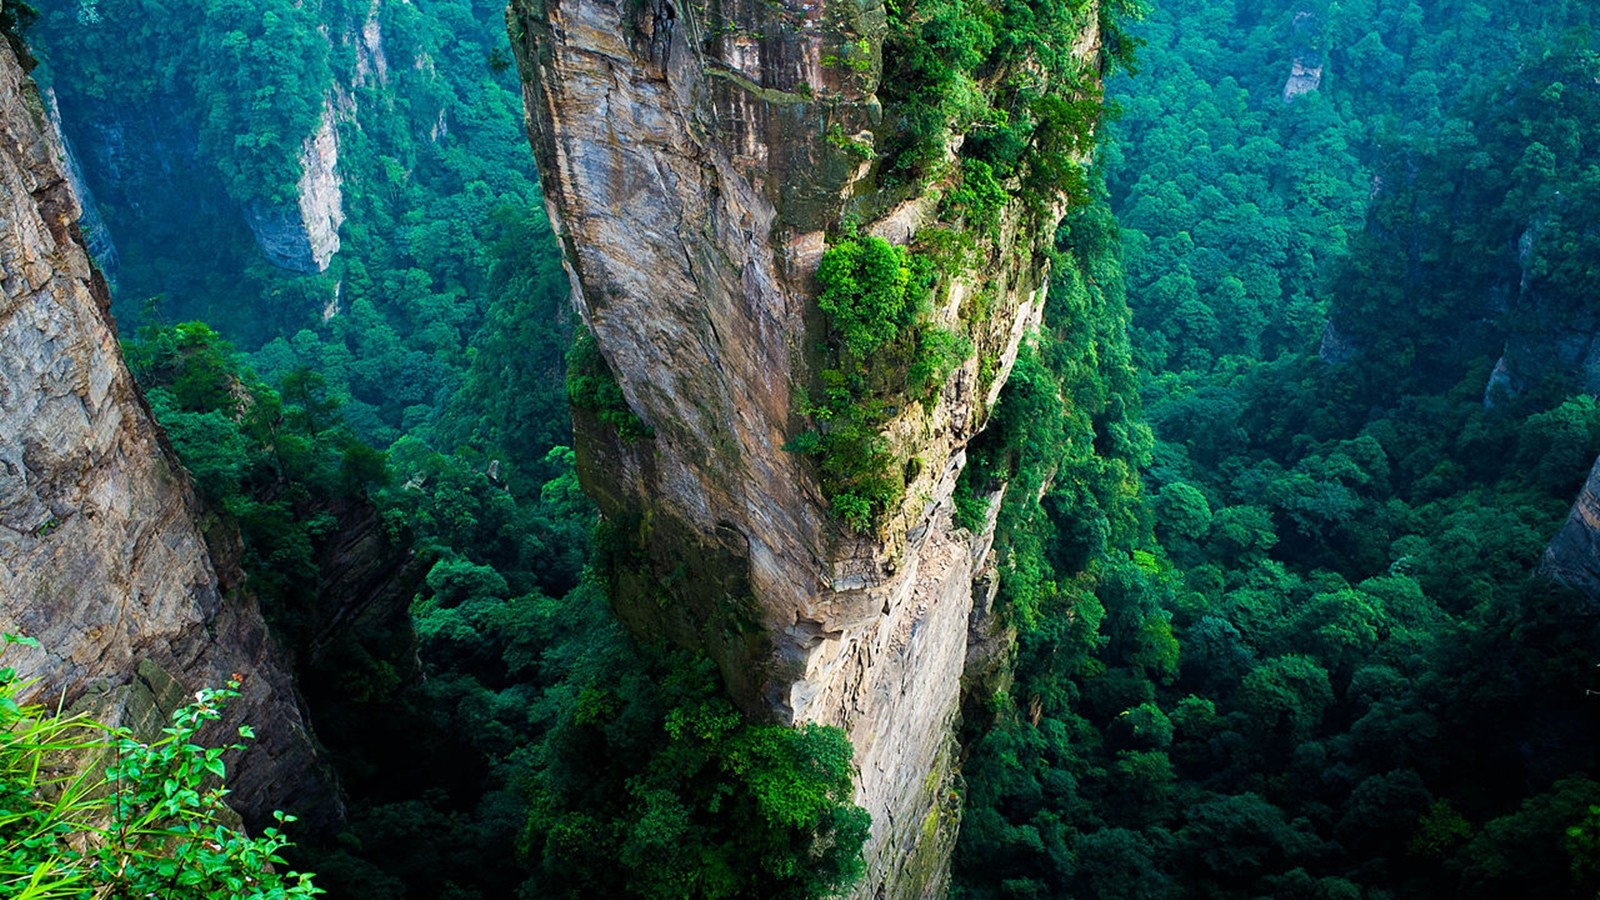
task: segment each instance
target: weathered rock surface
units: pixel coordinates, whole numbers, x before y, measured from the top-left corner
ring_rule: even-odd
[[[1552,580],[1575,589],[1600,602],[1600,461],[1597,461],[1574,503],[1567,521],[1550,542],[1540,565],[1541,574]]]
[[[1507,324],[1507,341],[1486,385],[1484,403],[1491,407],[1497,398],[1515,397],[1546,380],[1559,378],[1575,389],[1600,395],[1600,311],[1593,302],[1593,286],[1576,294],[1561,288],[1541,272],[1535,260],[1547,241],[1545,221],[1535,221],[1520,235],[1516,249],[1516,264],[1503,298],[1497,298],[1497,311],[1510,310],[1502,317]]]
[[[149,104],[129,104],[77,94],[64,82],[60,87],[64,132],[70,139],[73,165],[79,157],[90,179],[73,176],[81,201],[88,207],[82,226],[96,262],[108,261],[101,248],[117,237],[128,249],[209,243],[226,250],[233,242],[253,239],[261,257],[281,268],[308,275],[325,271],[340,248],[339,230],[345,219],[338,128],[353,118],[350,95],[338,84],[323,85],[322,115],[292,150],[300,177],[280,201],[260,198],[245,202],[231,196],[217,159],[202,153],[199,118],[208,101],[194,96],[182,85],[170,85]],[[360,21],[332,33],[355,60],[347,81],[360,85],[367,78],[385,78],[388,70],[375,5],[363,28]],[[85,198],[90,182],[105,213],[105,225]]]
[[[1282,94],[1284,102],[1290,102],[1300,96],[1317,91],[1320,87],[1324,68],[1324,53],[1319,46],[1321,23],[1320,17],[1314,11],[1302,10],[1295,13],[1291,27],[1291,47],[1292,59],[1290,75],[1286,79]]]
[[[1329,320],[1325,324],[1324,329],[1319,341],[1318,355],[1320,360],[1329,364],[1341,364],[1349,361],[1360,355],[1360,347],[1351,339],[1341,332],[1333,321]]]
[[[281,805],[325,822],[341,816],[335,793],[319,768],[292,686],[254,603],[239,591],[236,559],[211,560],[191,486],[170,452],[120,359],[103,280],[91,265],[76,226],[79,208],[66,180],[60,144],[51,133],[43,104],[8,47],[0,46],[0,310],[0,560],[0,630],[36,636],[42,648],[9,650],[7,662],[37,681],[31,692],[42,701],[67,700],[115,722],[149,725],[201,686],[221,686],[233,672],[244,676],[243,696],[232,704],[224,729],[249,720],[260,738],[236,760],[231,782],[235,806],[249,818]],[[214,522],[223,552],[234,545]]]
[[[340,247],[339,229],[344,221],[342,179],[338,169],[339,138],[337,128],[339,117],[332,92],[326,98],[317,130],[304,140],[299,157],[300,174],[293,201],[281,204],[257,203],[246,209],[246,220],[261,250],[268,260],[280,267],[309,274],[325,271]]]
[[[78,201],[81,209],[78,226],[92,261],[114,291],[120,262],[114,241],[99,211],[76,156],[64,136],[58,104],[53,91],[45,90],[42,94],[52,130],[60,139],[69,187]]]
[[[823,331],[813,280],[827,237],[847,211],[888,241],[905,244],[932,219],[936,197],[895,197],[876,188],[871,169],[840,136],[870,142],[885,119],[875,93],[886,16],[880,3],[679,3],[672,0],[513,0],[509,16],[542,184],[573,283],[575,303],[634,411],[651,427],[654,436],[629,442],[591,415],[575,416],[580,477],[615,529],[626,560],[612,574],[618,613],[632,628],[700,648],[716,660],[735,699],[751,714],[840,726],[851,736],[859,770],[857,801],[873,815],[862,897],[942,896],[955,831],[953,724],[967,648],[973,581],[989,539],[954,528],[948,511],[967,442],[982,428],[1024,336],[1041,314],[1049,235],[1025,232],[1017,206],[1008,209],[981,277],[994,299],[988,317],[974,324],[960,315],[978,285],[957,277],[935,298],[935,323],[967,332],[977,348],[931,404],[908,403],[884,430],[906,468],[905,500],[870,538],[850,534],[831,519],[811,460],[780,449],[804,424],[794,411],[797,392],[809,388]],[[873,61],[865,73],[836,62],[851,55]],[[1098,49],[1092,25],[1079,44],[1084,56]]]

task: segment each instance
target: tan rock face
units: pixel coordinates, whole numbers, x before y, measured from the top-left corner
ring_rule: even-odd
[[[337,128],[337,114],[331,93],[326,100],[318,129],[304,141],[300,158],[302,173],[297,185],[298,205],[311,258],[318,271],[325,271],[340,248],[339,230],[345,219],[342,203],[342,178],[338,169],[339,140]]]
[[[852,535],[830,517],[812,460],[781,449],[808,425],[795,412],[797,395],[811,387],[826,327],[815,301],[814,270],[846,212],[892,243],[908,243],[932,219],[938,198],[878,190],[874,173],[842,136],[870,141],[885,116],[875,96],[886,18],[878,0],[684,3],[679,0],[512,0],[509,16],[543,188],[573,282],[575,304],[634,410],[654,433],[630,442],[589,414],[575,414],[580,476],[610,522],[614,601],[630,628],[700,648],[716,660],[735,699],[752,715],[841,726],[851,737],[859,773],[857,799],[873,816],[862,897],[943,896],[956,820],[953,726],[967,648],[973,590],[989,541],[952,526],[949,503],[971,438],[981,429],[1025,335],[1041,315],[1049,235],[1023,230],[1021,204],[1012,204],[979,272],[947,282],[934,301],[934,324],[962,330],[978,347],[931,404],[907,403],[884,429],[908,475],[904,501],[871,537]],[[980,286],[989,297],[986,317],[962,316]],[[1086,55],[1098,47],[1092,27],[1080,44]],[[871,61],[866,71],[837,62],[846,57]]]
[[[233,561],[214,567],[199,523],[194,495],[123,365],[109,314],[106,287],[88,260],[75,224],[80,209],[66,181],[59,143],[48,126],[40,100],[9,48],[0,43],[0,295],[0,631],[37,637],[41,649],[14,648],[6,661],[37,680],[32,692],[40,702],[74,701],[114,722],[151,723],[201,686],[221,686],[232,672],[245,676],[244,696],[234,702],[223,740],[240,721],[253,722],[261,738],[235,763],[233,800],[248,817],[285,805],[324,819],[339,817],[336,796],[316,765],[311,742],[286,674],[254,603],[232,589],[240,576]]]

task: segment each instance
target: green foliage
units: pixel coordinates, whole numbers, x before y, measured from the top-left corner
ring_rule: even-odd
[[[1596,622],[1592,604],[1544,584],[1534,570],[1596,455],[1590,399],[1559,375],[1484,395],[1494,357],[1537,372],[1525,348],[1590,327],[1568,285],[1587,277],[1586,243],[1573,231],[1547,245],[1533,222],[1587,207],[1587,142],[1572,142],[1591,114],[1584,38],[1555,30],[1593,17],[1588,7],[1555,1],[1514,8],[1471,2],[1424,9],[1407,1],[1240,9],[1199,0],[1174,0],[1140,28],[1153,78],[1115,84],[1126,112],[1105,155],[1112,199],[1121,212],[1133,327],[1124,338],[1059,261],[1046,320],[1075,323],[1040,342],[1039,360],[1082,362],[1131,350],[1147,370],[1141,389],[1156,440],[1132,430],[1109,366],[1058,369],[1020,358],[991,429],[970,451],[966,499],[1012,476],[996,545],[1005,570],[1000,592],[1020,636],[1015,683],[970,755],[968,804],[955,865],[960,896],[1497,896],[1520,890],[1554,897],[1594,893],[1589,802],[1599,743],[1579,687],[1592,688]],[[1285,66],[1261,62],[1319,50],[1333,73],[1317,93],[1282,102]],[[1119,458],[1144,471],[1148,494],[1127,496],[1130,518],[1162,541],[1117,523],[1110,488]],[[1088,272],[1107,241],[1071,220],[1074,269]],[[1065,447],[1092,447],[1103,466],[1089,479]],[[1284,47],[1285,24],[1308,9],[1316,17]],[[1315,347],[1330,307],[1336,327],[1320,360]],[[1104,406],[1084,424],[1074,418],[1078,399]],[[1527,51],[1528,36],[1543,28],[1549,48]],[[1117,280],[1102,264],[1093,286]],[[1047,485],[1037,510],[1024,501]]]
[[[820,898],[848,887],[862,872],[860,849],[867,833],[867,812],[852,805],[851,746],[841,730],[812,725],[790,728],[749,722],[725,699],[709,662],[678,651],[633,647],[610,621],[573,651],[560,693],[566,696],[539,754],[546,762],[534,772],[531,816],[523,842],[540,862],[532,885],[544,895],[611,897],[745,897]],[[598,591],[584,590],[571,603],[599,604]]]
[[[1102,156],[1121,234],[1101,203],[1078,208],[1062,230],[1042,333],[1025,348],[956,491],[961,523],[980,526],[991,491],[1009,482],[996,535],[1001,615],[1020,632],[1010,691],[968,709],[967,807],[955,867],[961,896],[1592,896],[1596,729],[1587,697],[1599,632],[1591,603],[1529,576],[1599,446],[1595,403],[1558,370],[1483,395],[1493,359],[1587,314],[1595,266],[1594,59],[1582,34],[1556,31],[1593,20],[1591,6],[1564,0],[1227,4],[1171,0],[1131,27],[1132,3],[1098,3],[1104,62],[1121,61],[1143,39],[1149,78],[1110,83],[1124,112]],[[166,146],[140,135],[192,135],[209,167],[173,191],[143,156],[123,155],[117,180],[87,166],[123,255],[125,298],[159,293],[186,318],[202,312],[253,353],[254,379],[203,325],[154,330],[129,356],[201,492],[242,523],[255,586],[271,596],[310,595],[333,523],[316,501],[375,492],[386,532],[414,531],[421,567],[410,633],[350,642],[306,685],[351,797],[351,830],[310,853],[323,882],[347,897],[820,896],[851,882],[866,821],[849,803],[847,748],[838,732],[747,723],[724,699],[704,661],[628,643],[583,569],[595,512],[577,489],[565,411],[566,283],[532,179],[496,6],[452,1],[380,8],[390,79],[352,80],[354,47],[322,36],[359,33],[368,5],[275,3],[172,11],[142,0],[103,0],[45,10],[41,75],[54,78],[69,135],[96,160],[98,124],[116,121],[130,146]],[[1093,69],[1069,58],[1089,3],[922,0],[890,5],[879,172],[944,198],[911,252],[850,234],[835,242],[818,277],[831,332],[801,412],[816,423],[789,446],[814,455],[838,516],[859,532],[903,500],[907,467],[881,433],[896,410],[931,400],[972,349],[922,318],[936,275],[974,272],[1011,196],[1039,207],[1099,190],[1079,163],[1097,119]],[[351,86],[355,121],[339,122],[347,214],[340,257],[325,275],[290,277],[260,264],[239,209],[281,195],[333,77]],[[641,429],[608,370],[577,351],[575,400],[619,429]],[[1289,58],[1324,53],[1328,76],[1317,93],[1282,101]],[[963,325],[987,320],[993,293],[976,290],[961,309]],[[1326,365],[1312,354],[1330,310],[1335,322]],[[871,69],[853,43],[834,64]],[[986,389],[998,366],[989,353],[977,365]],[[205,243],[177,229],[208,221]]]
[[[316,547],[335,522],[327,511],[334,500],[361,498],[390,480],[384,456],[364,444],[342,420],[339,398],[329,396],[324,378],[304,368],[284,374],[276,389],[268,386],[239,361],[231,346],[205,323],[191,322],[169,327],[147,326],[124,348],[129,366],[182,462],[194,477],[206,501],[237,524],[246,542],[246,566],[276,625],[290,631],[303,627],[318,586]]]
[[[842,352],[862,364],[876,351],[895,340],[902,328],[910,324],[916,312],[916,294],[910,291],[912,273],[908,264],[909,254],[905,247],[897,247],[876,236],[868,236],[863,239],[846,239],[833,243],[824,254],[817,270],[818,305],[830,318],[830,323],[842,338]]]
[[[579,329],[567,354],[566,395],[572,407],[593,413],[601,422],[615,429],[622,439],[629,442],[650,436],[654,433],[629,407],[614,374],[601,354],[593,337],[586,329]]]
[[[930,405],[954,371],[971,357],[974,349],[971,340],[964,335],[940,327],[928,327],[921,330],[917,338],[917,350],[906,376],[908,390],[912,396],[922,398],[924,403]]]
[[[237,695],[238,683],[198,692],[194,703],[176,711],[159,739],[141,742],[125,729],[111,729],[92,720],[17,703],[23,687],[10,667],[0,670],[0,891],[17,900],[71,900],[107,897],[160,897],[172,900],[286,900],[320,895],[309,874],[288,870],[281,854],[289,844],[279,827],[267,826],[252,838],[231,824],[233,814],[224,805],[225,750],[195,743],[202,727],[219,719],[221,706]],[[6,643],[33,643],[5,635]],[[240,738],[252,737],[248,727],[239,728]],[[280,825],[294,818],[277,813]]]
[[[960,162],[961,180],[949,200],[950,208],[963,211],[976,231],[991,231],[999,207],[1013,191],[1041,214],[1056,196],[1087,197],[1081,162],[1087,154],[1101,110],[1098,77],[1101,59],[1078,60],[1072,53],[1077,36],[1097,14],[1102,28],[1121,18],[1140,15],[1134,4],[1092,4],[1077,0],[1035,0],[1023,3],[998,3],[985,0],[921,0],[890,6],[890,28],[884,51],[886,65],[880,93],[897,126],[886,143],[887,172],[909,180],[937,179],[946,163],[951,134],[965,135]],[[1131,43],[1114,44],[1114,50],[1124,57]]]
[[[818,457],[823,489],[835,515],[856,533],[868,534],[903,500],[907,475],[881,431],[902,404],[914,400],[932,406],[951,374],[972,355],[973,346],[967,337],[927,322],[926,299],[938,276],[928,258],[874,236],[861,238],[851,235],[833,243],[824,254],[817,272],[819,306],[829,322],[828,367],[820,371],[820,392],[800,405],[799,413],[817,420],[818,429],[795,436],[784,449]]]

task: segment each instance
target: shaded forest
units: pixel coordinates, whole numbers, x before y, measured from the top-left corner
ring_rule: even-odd
[[[1165,2],[1139,26],[1141,73],[1110,86],[1122,113],[1102,151],[1108,201],[1122,229],[1086,243],[1076,222],[1062,236],[1077,259],[1050,299],[1071,304],[1053,336],[1068,346],[1097,329],[1123,352],[1059,356],[1041,392],[1026,378],[1008,394],[1024,430],[1002,441],[1012,470],[1025,472],[1045,444],[1049,490],[1012,514],[1012,568],[1000,587],[1021,614],[1016,682],[978,718],[958,865],[963,897],[1588,896],[1594,894],[1595,708],[1589,698],[1599,622],[1593,602],[1534,574],[1600,446],[1600,417],[1582,365],[1551,365],[1554,344],[1585,325],[1596,282],[1588,200],[1594,176],[1595,66],[1587,8],[1577,4],[1247,4]],[[1287,91],[1291,76],[1316,68],[1321,81],[1310,92]],[[1032,423],[1075,419],[1077,428],[1053,434]]]

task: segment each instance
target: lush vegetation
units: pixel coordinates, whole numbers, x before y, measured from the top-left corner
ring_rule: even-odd
[[[349,798],[350,822],[341,834],[306,835],[293,855],[331,896],[356,898],[554,896],[820,896],[858,874],[866,816],[851,803],[849,746],[835,729],[781,730],[738,715],[702,660],[626,637],[587,573],[596,514],[576,484],[567,403],[590,409],[631,437],[646,435],[591,342],[575,334],[564,305],[568,286],[534,180],[501,5],[464,0],[428,5],[321,2],[168,8],[143,0],[48,6],[30,35],[120,256],[116,310],[135,338],[125,346],[129,362],[209,508],[225,515],[211,537],[241,536],[248,583],[297,657],[302,689]],[[273,208],[295,176],[303,141],[330,107],[338,132],[345,215],[341,250],[326,273],[294,275],[264,262],[244,218]],[[411,609],[360,592],[377,571]],[[670,872],[657,863],[668,848],[684,855]]]
[[[932,402],[955,368],[972,354],[971,340],[929,322],[929,298],[940,278],[929,255],[894,246],[879,237],[849,235],[833,243],[823,255],[817,274],[818,303],[829,324],[828,359],[820,374],[818,396],[800,404],[799,412],[816,420],[818,428],[795,437],[786,449],[817,455],[823,489],[836,515],[854,531],[866,534],[904,499],[907,476],[904,465],[881,431],[901,405]]]
[[[986,317],[995,289],[982,270],[987,264],[1025,270],[1032,262],[1024,249],[1013,259],[1011,243],[1031,248],[1034,230],[1051,227],[1064,204],[1083,203],[1089,194],[1085,166],[1102,109],[1100,72],[1109,64],[1130,64],[1135,41],[1120,29],[1142,11],[1137,2],[1090,3],[1079,0],[997,4],[983,0],[928,0],[890,5],[881,86],[887,125],[867,159],[877,159],[877,177],[885,198],[931,190],[937,195],[936,222],[919,230],[911,247],[896,247],[877,236],[859,236],[850,221],[833,237],[817,271],[818,306],[827,318],[827,343],[813,385],[796,410],[817,426],[792,438],[786,449],[815,455],[824,493],[836,517],[857,534],[870,534],[901,502],[918,462],[892,447],[883,430],[908,403],[933,404],[949,375],[974,352],[973,327]],[[929,322],[929,301],[963,278],[981,295],[953,330]],[[848,45],[846,55],[826,60],[862,71],[872,68],[869,59]],[[980,360],[980,388],[987,389],[993,378],[994,359]],[[1016,233],[1003,240],[1001,219],[1009,207]],[[1101,44],[1079,44],[1091,28],[1103,35]],[[859,149],[841,134],[829,137],[845,149]]]
[[[160,897],[169,900],[292,900],[321,894],[308,875],[287,869],[282,853],[289,844],[278,826],[294,820],[281,813],[254,838],[239,830],[224,802],[225,749],[196,744],[202,727],[221,718],[220,707],[237,695],[238,683],[200,691],[192,704],[175,711],[160,737],[138,736],[123,728],[110,728],[89,718],[17,702],[25,687],[13,667],[0,668],[0,891],[15,900],[88,900],[92,898]],[[29,639],[0,634],[0,644],[34,644]],[[249,727],[239,727],[239,738],[252,738]]]
[[[301,663],[306,693],[355,803],[350,829],[332,841],[309,839],[300,856],[322,874],[319,883],[337,897],[496,896],[522,888],[542,895],[672,897],[820,897],[858,876],[867,814],[852,804],[851,748],[838,728],[791,729],[749,721],[729,703],[709,662],[663,646],[641,646],[626,637],[583,567],[592,513],[573,476],[571,449],[528,447],[507,458],[517,468],[541,465],[557,472],[524,501],[499,477],[406,437],[383,455],[357,440],[318,374],[297,369],[269,388],[209,326],[189,323],[142,329],[126,356],[205,499],[243,534],[249,579],[278,631],[303,648],[327,643],[339,557],[330,555],[338,540],[375,516],[391,555],[414,543],[420,557],[409,621],[359,620]],[[389,466],[409,474],[406,484],[396,485]]]
[[[879,432],[895,408],[926,401],[976,348],[927,321],[937,277],[986,264],[1009,200],[1068,194],[1077,202],[1057,238],[1044,325],[1022,354],[957,489],[962,522],[977,527],[999,487],[1000,623],[1016,631],[1015,667],[976,673],[965,716],[965,817],[955,863],[961,897],[1592,896],[1600,885],[1600,759],[1591,697],[1600,623],[1592,600],[1548,585],[1533,570],[1600,448],[1600,404],[1558,350],[1593,328],[1600,104],[1589,6],[1571,2],[1166,0],[1136,27],[1111,3],[1102,37],[1117,60],[1142,41],[1142,74],[1108,84],[1120,111],[1092,172],[1077,164],[1099,104],[1093,81],[1059,42],[1088,15],[1086,3],[893,3],[878,160],[898,190],[938,189],[938,220],[909,250],[841,228],[821,262],[819,379],[797,406],[817,426],[790,446],[813,454],[839,518],[861,532],[901,501],[906,472]],[[703,659],[626,636],[587,569],[611,549],[575,476],[567,405],[587,410],[628,439],[647,437],[593,343],[569,323],[555,247],[539,205],[494,3],[381,4],[387,81],[354,39],[371,7],[328,2],[167,10],[146,0],[101,0],[44,10],[37,33],[43,75],[56,83],[69,135],[94,144],[89,122],[120,122],[133,141],[167,126],[211,165],[188,196],[168,197],[151,159],[88,173],[123,255],[119,312],[143,321],[127,357],[207,501],[242,533],[251,582],[286,635],[321,634],[339,540],[365,522],[402,566],[409,616],[361,619],[302,660],[309,703],[352,801],[347,830],[307,841],[293,858],[335,897],[822,897],[858,875],[865,816],[850,804],[848,746],[836,730],[782,730],[740,717]],[[334,83],[354,102],[340,129],[347,204],[343,252],[326,274],[290,277],[261,263],[236,207],[271,200]],[[1323,72],[1319,89],[1283,99],[1293,57]],[[171,239],[183,216],[219,223],[212,247]],[[1518,377],[1491,376],[1504,354]]]
[[[1592,217],[1594,60],[1581,5],[1383,2],[1242,6],[1172,0],[1141,27],[1143,75],[1113,86],[1124,112],[1103,155],[1121,241],[1072,221],[1061,242],[1078,260],[1053,287],[1054,326],[1040,343],[1045,366],[1019,366],[973,478],[997,469],[1020,479],[1002,516],[1010,614],[1020,636],[1015,684],[981,715],[972,761],[958,870],[963,896],[1592,896],[1596,721],[1586,698],[1600,633],[1592,601],[1550,585],[1533,571],[1600,447],[1600,421],[1577,368],[1520,363],[1533,377],[1486,392],[1496,357],[1581,324],[1594,253],[1572,217]],[[1294,55],[1325,65],[1321,89],[1285,101],[1282,87]],[[1117,294],[1120,251],[1132,320]],[[1099,336],[1094,353],[1061,352]],[[1154,440],[1136,422],[1141,397]]]
[[[941,177],[948,164],[951,135],[964,135],[957,166],[973,194],[989,183],[1017,184],[1044,209],[1058,193],[1082,199],[1086,188],[1079,160],[1092,146],[1093,126],[1101,113],[1098,58],[1080,59],[1074,55],[1076,36],[1091,24],[1103,27],[1110,61],[1128,63],[1134,44],[1121,30],[1126,21],[1137,16],[1140,4],[1126,0],[1098,4],[1080,0],[1043,0],[1027,3],[996,3],[985,0],[924,0],[891,5],[889,33],[883,51],[885,66],[881,91],[895,127],[882,147],[888,173],[914,181]]]

